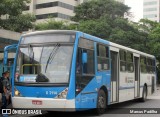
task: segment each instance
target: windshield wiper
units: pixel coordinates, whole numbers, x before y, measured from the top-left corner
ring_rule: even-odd
[[[48,59],[46,65],[45,72],[45,74],[49,63],[50,61],[51,63],[54,58],[60,46],[61,45],[57,43],[56,45],[51,52]]]
[[[60,44],[58,44],[55,51],[51,56],[49,61],[47,62],[50,63],[53,61],[53,60],[56,54],[57,53],[60,46]]]

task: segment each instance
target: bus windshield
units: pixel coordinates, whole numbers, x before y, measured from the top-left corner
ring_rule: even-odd
[[[73,45],[61,44],[55,43],[57,44],[51,45],[53,44],[47,45],[37,45],[29,44],[22,46],[19,47],[17,62],[16,74],[19,76],[15,77],[15,82],[35,83],[43,83],[41,82],[48,83],[68,83],[69,79],[70,70],[72,55],[73,49]]]

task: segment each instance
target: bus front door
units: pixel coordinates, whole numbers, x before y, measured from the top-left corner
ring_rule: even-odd
[[[111,51],[111,102],[117,102],[118,100],[118,67],[119,69],[118,64],[118,52]]]
[[[139,57],[135,57],[134,55],[134,59],[135,73],[135,93],[134,91],[135,95],[135,98],[139,97],[139,90],[140,82],[140,78],[139,80],[140,75],[139,62]]]

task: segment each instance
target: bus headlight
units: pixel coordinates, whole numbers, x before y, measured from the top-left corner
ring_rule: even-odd
[[[15,96],[18,96],[19,95],[19,91],[17,89],[15,92]]]
[[[20,92],[19,92],[16,88],[14,92],[15,96],[21,96]]]
[[[67,87],[66,89],[62,91],[62,92],[58,94],[59,95],[55,97],[57,98],[64,99],[67,97],[68,89]]]

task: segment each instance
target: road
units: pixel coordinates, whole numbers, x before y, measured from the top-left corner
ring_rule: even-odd
[[[155,92],[152,96],[148,96],[148,98],[146,102],[132,101],[124,102],[119,104],[115,104],[111,106],[109,106],[109,108],[106,112],[105,114],[100,115],[100,117],[152,117],[150,116],[156,117],[160,117],[160,92],[160,87],[158,87],[156,93]],[[56,117],[63,116],[67,116],[65,115],[72,117],[94,117],[98,116],[96,115],[91,111],[77,112],[60,112],[48,113],[44,111],[42,111],[42,115],[38,115],[30,116],[31,117],[48,117],[52,116]],[[158,111],[159,113],[159,114],[129,114],[130,110],[139,111],[139,112],[147,110],[152,110],[149,112],[154,112]],[[14,115],[10,115],[10,117],[22,117],[22,115]],[[25,117],[30,117],[27,115],[23,115]]]

